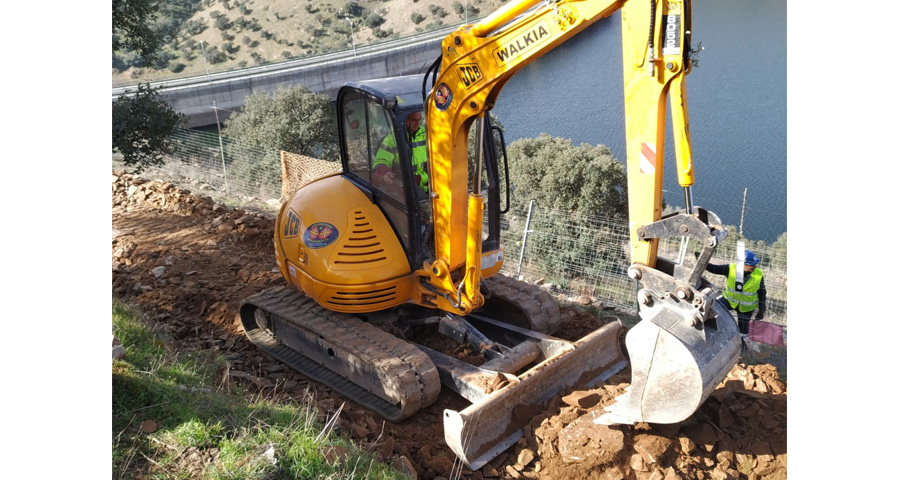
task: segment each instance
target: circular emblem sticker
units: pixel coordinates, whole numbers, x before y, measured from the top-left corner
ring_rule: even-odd
[[[309,247],[315,249],[327,246],[334,242],[339,236],[337,228],[329,223],[320,222],[312,225],[305,230],[303,237],[304,243]]]
[[[445,83],[441,83],[437,88],[435,92],[435,105],[439,110],[444,111],[449,107],[452,100],[452,93],[449,87]]]

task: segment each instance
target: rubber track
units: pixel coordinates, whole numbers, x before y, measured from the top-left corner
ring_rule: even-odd
[[[529,324],[522,326],[538,332],[552,335],[558,329],[560,322],[560,310],[558,304],[548,292],[537,286],[511,278],[501,274],[498,274],[483,280],[491,294],[488,303],[496,299],[501,300],[519,309],[528,320]],[[500,318],[498,320],[505,321]]]
[[[389,421],[401,421],[434,402],[440,393],[441,385],[437,370],[426,354],[410,344],[351,315],[329,311],[298,291],[282,287],[275,287],[247,298],[241,308],[241,316],[246,335],[254,344],[273,357],[285,363],[302,374],[337,391],[352,401],[374,411]],[[399,396],[399,403],[391,403],[274,338],[269,331],[260,329],[254,318],[256,308],[275,315],[283,322],[322,338],[333,349],[340,349],[334,357],[346,363],[351,357],[357,371],[360,361],[376,373],[384,391],[397,392],[386,396]]]

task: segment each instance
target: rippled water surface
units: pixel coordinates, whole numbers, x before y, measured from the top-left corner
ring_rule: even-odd
[[[693,44],[703,43],[699,66],[693,69],[687,80],[687,88],[696,177],[693,193],[694,203],[716,212],[726,224],[739,225],[745,188],[747,197],[743,223],[744,234],[751,239],[773,241],[787,229],[787,184],[786,49],[787,41],[786,2],[777,0],[693,0]],[[504,88],[493,111],[505,126],[507,142],[544,133],[572,139],[573,143],[606,144],[620,161],[625,161],[620,17],[616,14],[599,22],[521,71]],[[671,204],[683,205],[683,194],[675,176],[673,147],[669,138],[666,149],[665,201]]]

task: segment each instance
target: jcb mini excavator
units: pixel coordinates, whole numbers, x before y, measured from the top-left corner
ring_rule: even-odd
[[[568,0],[552,1],[518,0],[476,23],[463,26],[443,40],[440,56],[425,74],[365,81],[344,85],[337,95],[342,172],[304,185],[282,206],[276,222],[275,251],[278,267],[290,286],[272,288],[246,299],[240,311],[247,337],[268,354],[393,422],[401,421],[435,401],[443,384],[472,403],[462,411],[444,410],[445,442],[468,467],[476,470],[517,441],[536,410],[560,391],[578,385],[593,386],[627,366],[618,341],[621,324],[617,319],[574,342],[552,337],[560,322],[559,307],[546,291],[499,274],[505,257],[500,241],[501,202],[508,206],[509,185],[502,186],[500,170],[507,167],[503,137],[487,116],[505,83],[523,67],[599,19],[621,11],[631,257],[628,275],[639,283],[640,322],[625,336],[633,380],[628,390],[599,420],[606,424],[675,423],[690,417],[737,361],[741,345],[735,320],[714,301],[719,292],[700,276],[726,232],[715,214],[692,205],[693,168],[684,81],[691,68],[689,0]],[[662,217],[662,198],[666,97],[670,97],[678,176],[685,193],[685,210]],[[476,366],[416,342],[416,332],[430,328],[482,354],[485,363]],[[659,238],[688,237],[703,246],[693,265],[657,258]],[[406,118],[425,111],[427,170],[407,139]],[[400,157],[389,181],[382,177],[376,161],[385,147]],[[472,163],[468,156],[468,138],[472,128],[476,146]]]

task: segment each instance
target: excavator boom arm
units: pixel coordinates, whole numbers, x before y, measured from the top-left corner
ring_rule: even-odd
[[[679,180],[684,187],[694,184],[686,98],[683,83],[690,63],[685,61],[689,47],[685,39],[690,22],[689,2],[681,0],[662,2],[640,0],[608,1],[575,0],[552,2],[521,0],[509,4],[476,24],[463,26],[442,42],[441,70],[426,106],[435,235],[435,261],[424,266],[423,273],[445,296],[460,300],[452,305],[442,304],[442,308],[457,309],[462,315],[483,304],[478,288],[480,281],[480,230],[474,231],[482,222],[467,220],[468,212],[482,212],[483,201],[470,199],[468,171],[468,135],[473,122],[492,108],[503,86],[518,71],[598,20],[621,10],[629,201],[633,262],[655,266],[657,240],[643,240],[637,233],[638,226],[652,223],[661,219],[666,98],[671,88]]]
[[[677,423],[694,412],[737,360],[740,345],[735,323],[729,314],[716,306],[717,291],[700,277],[717,245],[727,234],[714,213],[693,207],[690,190],[694,179],[685,79],[690,70],[691,0],[569,0],[551,1],[521,0],[511,3],[476,24],[463,26],[442,41],[441,70],[425,103],[431,175],[436,257],[419,272],[438,293],[438,307],[464,315],[481,306],[481,228],[484,203],[477,186],[469,192],[468,136],[471,125],[493,107],[503,86],[516,72],[598,20],[621,11],[622,57],[626,134],[626,158],[632,264],[628,274],[640,282],[639,300],[642,322],[630,331],[626,341],[632,359],[633,387],[603,418],[604,423]],[[685,210],[662,217],[666,100],[670,97],[678,180],[685,193]],[[700,240],[703,250],[692,267],[658,258],[659,240],[670,236]],[[481,120],[476,122],[478,139],[483,135]]]

